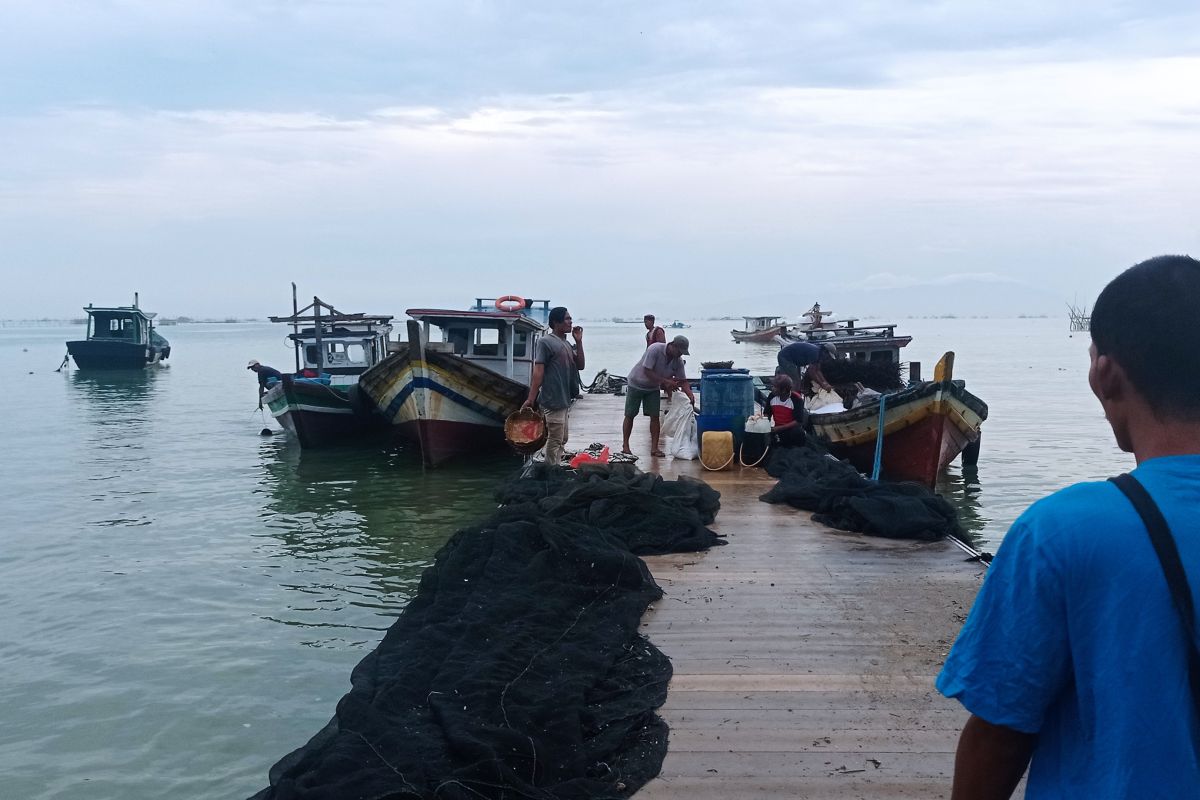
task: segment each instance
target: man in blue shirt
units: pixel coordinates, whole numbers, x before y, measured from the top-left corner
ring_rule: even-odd
[[[783,346],[777,355],[777,367],[776,374],[785,374],[791,379],[795,387],[800,387],[802,375],[807,374],[811,379],[814,387],[827,391],[832,391],[832,387],[824,377],[821,366],[836,358],[836,348],[832,343],[820,344],[804,341],[798,341]]]
[[[1179,798],[1200,796],[1200,773],[1196,744],[1200,727],[1189,685],[1186,634],[1145,526],[1129,501],[1113,483],[1076,484],[1035,503],[1014,524],[1001,545],[967,621],[936,683],[941,693],[959,700],[971,714],[958,744],[952,799],[1009,798],[1028,764],[1027,798]],[[1120,448],[1134,454],[1138,466],[1133,472],[1159,506],[1175,540],[1196,601],[1200,578],[1200,359],[1196,352],[1193,321],[1200,304],[1200,262],[1184,256],[1164,256],[1135,265],[1112,281],[1096,301],[1092,315],[1089,384],[1101,404]]]

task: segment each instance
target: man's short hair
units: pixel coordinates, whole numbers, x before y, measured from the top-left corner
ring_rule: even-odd
[[[644,316],[644,320],[648,320],[652,321],[656,319],[654,314],[645,314]]]
[[[1200,305],[1200,262],[1188,256],[1166,255],[1144,261],[1128,269],[1109,283],[1096,300],[1091,317],[1091,337],[1098,354],[1109,356],[1121,366],[1134,387],[1159,417],[1200,421],[1200,370],[1195,369],[1195,314]]]
[[[548,321],[550,325],[558,324],[564,321],[568,313],[568,308],[560,306],[550,309],[548,317]]]

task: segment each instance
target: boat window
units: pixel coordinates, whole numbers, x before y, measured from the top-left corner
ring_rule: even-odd
[[[470,331],[466,328],[451,328],[446,330],[445,336],[445,340],[453,344],[454,354],[466,355],[470,341]]]
[[[500,337],[500,331],[495,328],[477,328],[475,332],[475,339],[472,353],[477,356],[484,356],[493,357],[501,354]]]
[[[518,359],[527,357],[528,338],[528,334],[523,332],[515,332],[513,351],[513,356]]]
[[[317,365],[319,352],[317,346],[314,344],[310,344],[305,347],[305,359],[306,365],[315,366]]]

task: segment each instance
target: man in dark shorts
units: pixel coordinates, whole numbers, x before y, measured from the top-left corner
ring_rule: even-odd
[[[568,420],[570,406],[578,380],[577,374],[585,365],[582,327],[573,327],[573,321],[566,307],[555,307],[550,310],[548,320],[551,332],[539,338],[535,347],[529,393],[523,408],[530,408],[536,403],[546,417],[547,439],[543,452],[546,464],[561,465],[564,445],[568,438]],[[568,333],[573,335],[574,347],[565,340]]]
[[[281,380],[283,376],[281,372],[271,367],[262,364],[258,361],[253,359],[248,362],[247,369],[254,371],[257,375],[258,380],[259,398],[259,408],[262,409],[262,397],[266,393],[268,386],[268,381],[271,379]]]
[[[673,391],[679,388],[694,406],[695,399],[686,376],[682,356],[689,354],[689,340],[683,336],[676,336],[670,343],[654,343],[648,346],[642,357],[630,371],[627,378],[627,394],[623,427],[623,452],[631,453],[630,440],[634,420],[640,408],[650,419],[651,455],[660,457],[665,454],[659,449],[661,425],[660,406],[660,390]]]
[[[830,343],[821,345],[805,341],[789,343],[782,347],[777,357],[777,374],[784,374],[791,378],[794,386],[800,386],[801,378],[805,373],[811,376],[814,386],[827,391],[832,391],[832,387],[825,378],[821,370],[821,363],[833,360],[836,356],[836,347]]]

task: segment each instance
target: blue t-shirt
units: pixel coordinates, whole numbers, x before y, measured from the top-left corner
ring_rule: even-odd
[[[1200,798],[1200,771],[1193,742],[1200,732],[1189,687],[1184,632],[1145,526],[1127,498],[1110,482],[1076,484],[1037,502],[1016,521],[1004,539],[969,616],[937,680],[937,688],[987,722],[1038,735],[1027,784],[1026,798]],[[1200,599],[1200,456],[1173,456],[1147,460],[1133,472],[1158,503],[1176,541],[1198,608]]]
[[[787,361],[799,366],[805,366],[817,363],[820,359],[822,352],[821,346],[808,342],[794,342],[781,348],[778,358]]]

